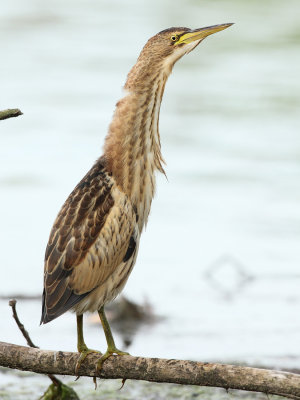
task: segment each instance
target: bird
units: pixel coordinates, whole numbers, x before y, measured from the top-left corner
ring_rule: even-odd
[[[46,324],[70,310],[76,313],[77,323],[77,346],[79,357],[75,368],[77,373],[85,358],[91,353],[98,351],[89,349],[85,343],[83,332],[83,313],[88,312],[98,312],[107,342],[107,349],[98,359],[96,370],[100,371],[105,360],[112,355],[124,355],[129,354],[117,348],[103,307],[115,298],[123,289],[136,261],[141,234],[147,222],[156,187],[156,172],[165,173],[160,141],[159,124],[160,107],[167,79],[171,72],[175,63],[184,55],[192,51],[208,36],[230,27],[233,23],[227,23],[196,29],[181,27],[173,27],[162,31],[149,39],[143,48],[135,64],[129,72],[124,88],[124,96],[118,101],[105,139],[103,155],[99,158],[71,193],[63,205],[53,225],[45,253],[41,324]]]

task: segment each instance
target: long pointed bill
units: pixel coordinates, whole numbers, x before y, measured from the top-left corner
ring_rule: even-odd
[[[226,23],[228,24],[223,24],[211,26],[193,30],[182,35],[181,35],[179,39],[175,44],[176,45],[184,43],[190,43],[198,40],[202,40],[208,36],[215,33],[224,30],[234,24],[231,23]]]

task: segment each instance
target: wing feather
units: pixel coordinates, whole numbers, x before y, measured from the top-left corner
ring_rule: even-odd
[[[105,169],[104,161],[100,159],[73,191],[64,204],[54,223],[50,236],[45,255],[44,288],[42,315],[41,323],[46,323],[59,316],[74,306],[94,289],[105,282],[125,257],[133,232],[136,218],[129,201],[124,194],[115,188],[113,180]]]

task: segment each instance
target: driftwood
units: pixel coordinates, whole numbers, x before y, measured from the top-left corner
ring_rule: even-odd
[[[110,357],[103,365],[99,375],[96,371],[96,363],[100,355],[91,353],[80,366],[79,375],[92,377],[96,386],[96,378],[113,379],[121,378],[124,385],[125,379],[146,380],[152,382],[159,382],[227,388],[259,392],[284,396],[288,398],[300,400],[300,374],[263,369],[212,363],[204,363],[191,361],[158,359],[127,356]],[[69,375],[75,375],[75,368],[78,358],[78,353],[73,353],[57,351],[47,351],[38,349],[33,343],[23,324],[19,320],[16,309],[16,299],[11,299],[9,304],[13,312],[13,317],[27,342],[30,348],[8,343],[0,342],[0,365],[6,367],[39,373],[47,374],[53,383],[48,390],[55,386],[59,389],[63,384],[52,374]]]
[[[278,371],[230,365],[168,359],[148,358],[125,356],[114,356],[105,361],[98,377],[106,379],[130,379],[203,386],[217,387],[259,392],[283,396],[292,399],[300,400],[300,375],[296,374]],[[46,374],[75,375],[75,366],[78,359],[78,353],[42,350],[8,343],[0,342],[0,366]],[[79,376],[97,377],[95,365],[100,355],[91,353],[82,364],[79,371]]]
[[[19,109],[9,109],[1,111],[0,112],[0,120],[2,120],[10,118],[19,116],[23,114]]]

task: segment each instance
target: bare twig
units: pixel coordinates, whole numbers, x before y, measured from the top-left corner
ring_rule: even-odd
[[[10,118],[19,116],[23,114],[19,109],[9,109],[1,111],[0,112],[0,120],[2,120]]]
[[[20,321],[16,310],[16,305],[17,301],[16,299],[12,299],[9,301],[9,305],[12,309],[13,314],[13,318],[15,319],[17,325],[25,339],[27,343],[30,347],[39,349],[39,347],[35,345],[34,344],[31,339],[28,332]],[[53,374],[48,374],[48,376],[55,385],[59,385],[61,382],[60,380],[56,378]]]
[[[13,314],[13,318],[15,319],[17,325],[25,339],[28,345],[29,346],[33,348],[38,348],[38,346],[34,345],[27,331],[24,326],[20,321],[17,314],[16,307],[16,303],[17,303],[16,299],[12,299],[9,301],[9,305],[12,309]]]
[[[145,380],[155,382],[165,382],[192,385],[229,388],[284,396],[291,399],[300,400],[300,375],[277,371],[231,365],[178,360],[172,360],[126,356],[119,357],[115,356],[106,360],[100,373],[100,378],[111,379],[128,379]],[[36,372],[36,373],[70,375],[75,376],[75,366],[78,359],[78,353],[74,353],[58,351],[49,351],[36,349],[0,342],[0,365],[11,368]],[[80,376],[97,377],[95,366],[100,355],[96,354],[90,354],[80,366]]]

